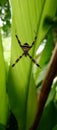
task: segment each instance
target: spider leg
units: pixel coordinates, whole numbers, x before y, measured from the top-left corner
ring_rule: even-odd
[[[15,63],[12,64],[12,68],[13,67],[16,65],[16,62],[17,64],[22,57],[23,57],[24,53],[20,56],[20,57],[16,59]]]
[[[41,68],[39,64],[35,61],[29,53],[27,54],[32,61],[34,63],[38,66],[36,67],[40,67]]]
[[[22,47],[21,43],[17,35],[15,35],[18,42],[20,46],[21,47]]]
[[[31,46],[29,47],[33,48],[32,47],[35,43],[37,39],[37,36],[36,35],[34,41],[33,41]]]

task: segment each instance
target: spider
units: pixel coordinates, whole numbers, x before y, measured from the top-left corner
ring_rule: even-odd
[[[34,63],[39,67],[41,66],[32,58],[32,56],[28,53],[31,48],[32,48],[36,41],[37,37],[36,35],[35,38],[33,42],[32,41],[32,45],[27,44],[29,43],[24,43],[24,45],[22,45],[17,35],[15,35],[18,42],[20,46],[23,51],[22,55],[17,58],[15,62],[14,64],[13,62],[12,66],[13,68],[16,64],[17,63],[18,63],[20,59],[24,56],[27,57],[28,56],[32,61]]]

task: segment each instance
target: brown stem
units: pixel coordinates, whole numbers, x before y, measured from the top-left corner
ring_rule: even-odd
[[[36,117],[33,125],[30,129],[31,130],[36,130],[40,120],[44,107],[46,101],[51,88],[51,87],[53,80],[57,73],[57,42],[53,52],[49,65],[47,73],[43,82],[42,85],[40,92],[38,96],[38,109]]]

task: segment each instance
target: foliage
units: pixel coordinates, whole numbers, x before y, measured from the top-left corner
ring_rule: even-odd
[[[9,35],[10,31],[11,23],[11,17],[10,8],[9,1],[7,0],[4,0],[0,1],[0,18],[2,25],[2,27],[1,25],[4,35],[5,36]]]
[[[8,99],[6,91],[6,72],[4,59],[3,54],[2,42],[1,37],[1,32],[0,34],[0,69],[1,67],[0,72],[0,124],[4,124],[2,125],[0,125],[1,128],[0,129],[4,128],[2,129],[4,129],[6,122],[7,124],[8,110]]]
[[[1,105],[1,100],[3,103],[0,108],[4,108],[2,114],[3,112],[3,119],[0,120],[1,128],[1,130],[3,130],[5,129],[4,125],[6,125],[7,124],[6,119],[7,121],[8,110],[8,106],[7,101],[9,98],[9,108],[14,115],[18,123],[18,126],[20,130],[29,130],[32,125],[33,125],[38,109],[38,105],[37,94],[39,93],[41,86],[41,85],[44,80],[45,75],[48,68],[48,64],[50,60],[51,55],[54,48],[54,41],[53,30],[56,26],[57,28],[57,1],[55,0],[41,0],[43,1],[37,0],[33,0],[29,1],[25,0],[17,0],[15,1],[11,0],[12,12],[12,32],[11,39],[12,37],[11,50],[11,58],[10,62],[9,71],[7,71],[7,75],[6,76],[5,72],[7,68],[5,70],[4,58],[2,54],[3,52],[2,48],[0,46],[1,59],[0,57],[1,64],[0,69],[1,67],[1,75],[3,92],[2,90],[0,90],[3,97],[3,101],[0,96],[0,103]],[[37,129],[42,130],[51,130],[49,129],[55,130],[57,126],[56,127],[57,117],[57,105],[56,100],[57,100],[56,96],[55,98],[56,94],[57,81],[55,82],[53,82],[50,92],[50,93],[46,102],[42,116]],[[36,58],[37,63],[39,62],[41,69],[39,68],[35,65],[32,62],[29,58],[30,57],[23,57],[12,69],[12,65],[15,61],[22,53],[22,49],[19,47],[18,42],[15,35],[16,35],[17,33],[18,37],[22,44],[27,43],[28,43],[30,46],[35,37],[37,34],[37,40],[35,44],[31,50],[30,53],[35,60]],[[9,2],[8,0],[4,0],[0,2],[0,18],[2,19],[3,23],[3,29],[8,35],[9,30],[11,26],[11,21],[10,23],[11,16]],[[40,55],[36,55],[37,50],[40,45],[43,45],[43,41],[46,39],[45,45],[43,50]],[[4,15],[3,12],[3,8],[4,10]],[[0,109],[0,113],[1,115],[1,111]],[[3,72],[3,76],[2,74]],[[4,103],[5,101],[5,105]],[[3,128],[2,127],[3,124]]]

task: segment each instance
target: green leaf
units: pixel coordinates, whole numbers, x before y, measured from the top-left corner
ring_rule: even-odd
[[[38,130],[53,130],[51,129],[55,126],[53,125],[56,125],[57,121],[57,108],[53,101],[52,101],[47,105],[48,106],[44,108],[43,114],[40,121],[38,128]]]
[[[8,100],[6,92],[6,77],[5,66],[3,54],[3,51],[1,37],[1,32],[0,34],[0,124],[6,125],[8,113]]]
[[[37,45],[35,42],[35,45],[31,50],[29,53],[33,58],[35,50],[37,49],[39,45],[41,40],[43,39],[47,32],[47,29],[45,32],[42,27],[44,19],[47,14],[50,15],[55,15],[55,11],[52,10],[56,7],[55,4],[54,0],[52,1],[48,0],[44,1],[46,0],[39,1],[41,0],[33,0],[29,1],[25,0],[17,0],[15,1],[11,0],[12,8],[12,38],[11,55],[11,62],[10,66],[9,75],[8,83],[9,85],[8,90],[9,98],[12,110],[16,117],[17,118],[20,130],[28,130],[30,128],[34,121],[36,115],[37,109],[37,101],[36,86],[33,78],[32,67],[32,63],[31,59],[28,58],[30,57],[23,57],[12,69],[12,65],[19,56],[22,55],[22,51],[23,52],[19,45],[17,40],[15,36],[16,35],[18,35],[19,41],[20,39],[22,46],[25,43],[29,43],[27,44],[31,45],[34,39],[36,34],[37,34],[38,38],[37,39]],[[51,13],[50,10],[50,4],[51,6]],[[50,3],[52,2],[52,4]],[[48,9],[47,7],[48,5]],[[39,69],[38,67],[37,69]]]
[[[47,16],[52,17],[54,18],[56,14],[57,8],[57,1],[55,0],[56,1],[52,0],[45,0],[42,8],[41,17],[38,31],[38,46],[39,44],[46,35],[47,34],[49,30],[51,25],[49,26],[47,27],[49,28],[44,29],[43,27],[44,21]]]

